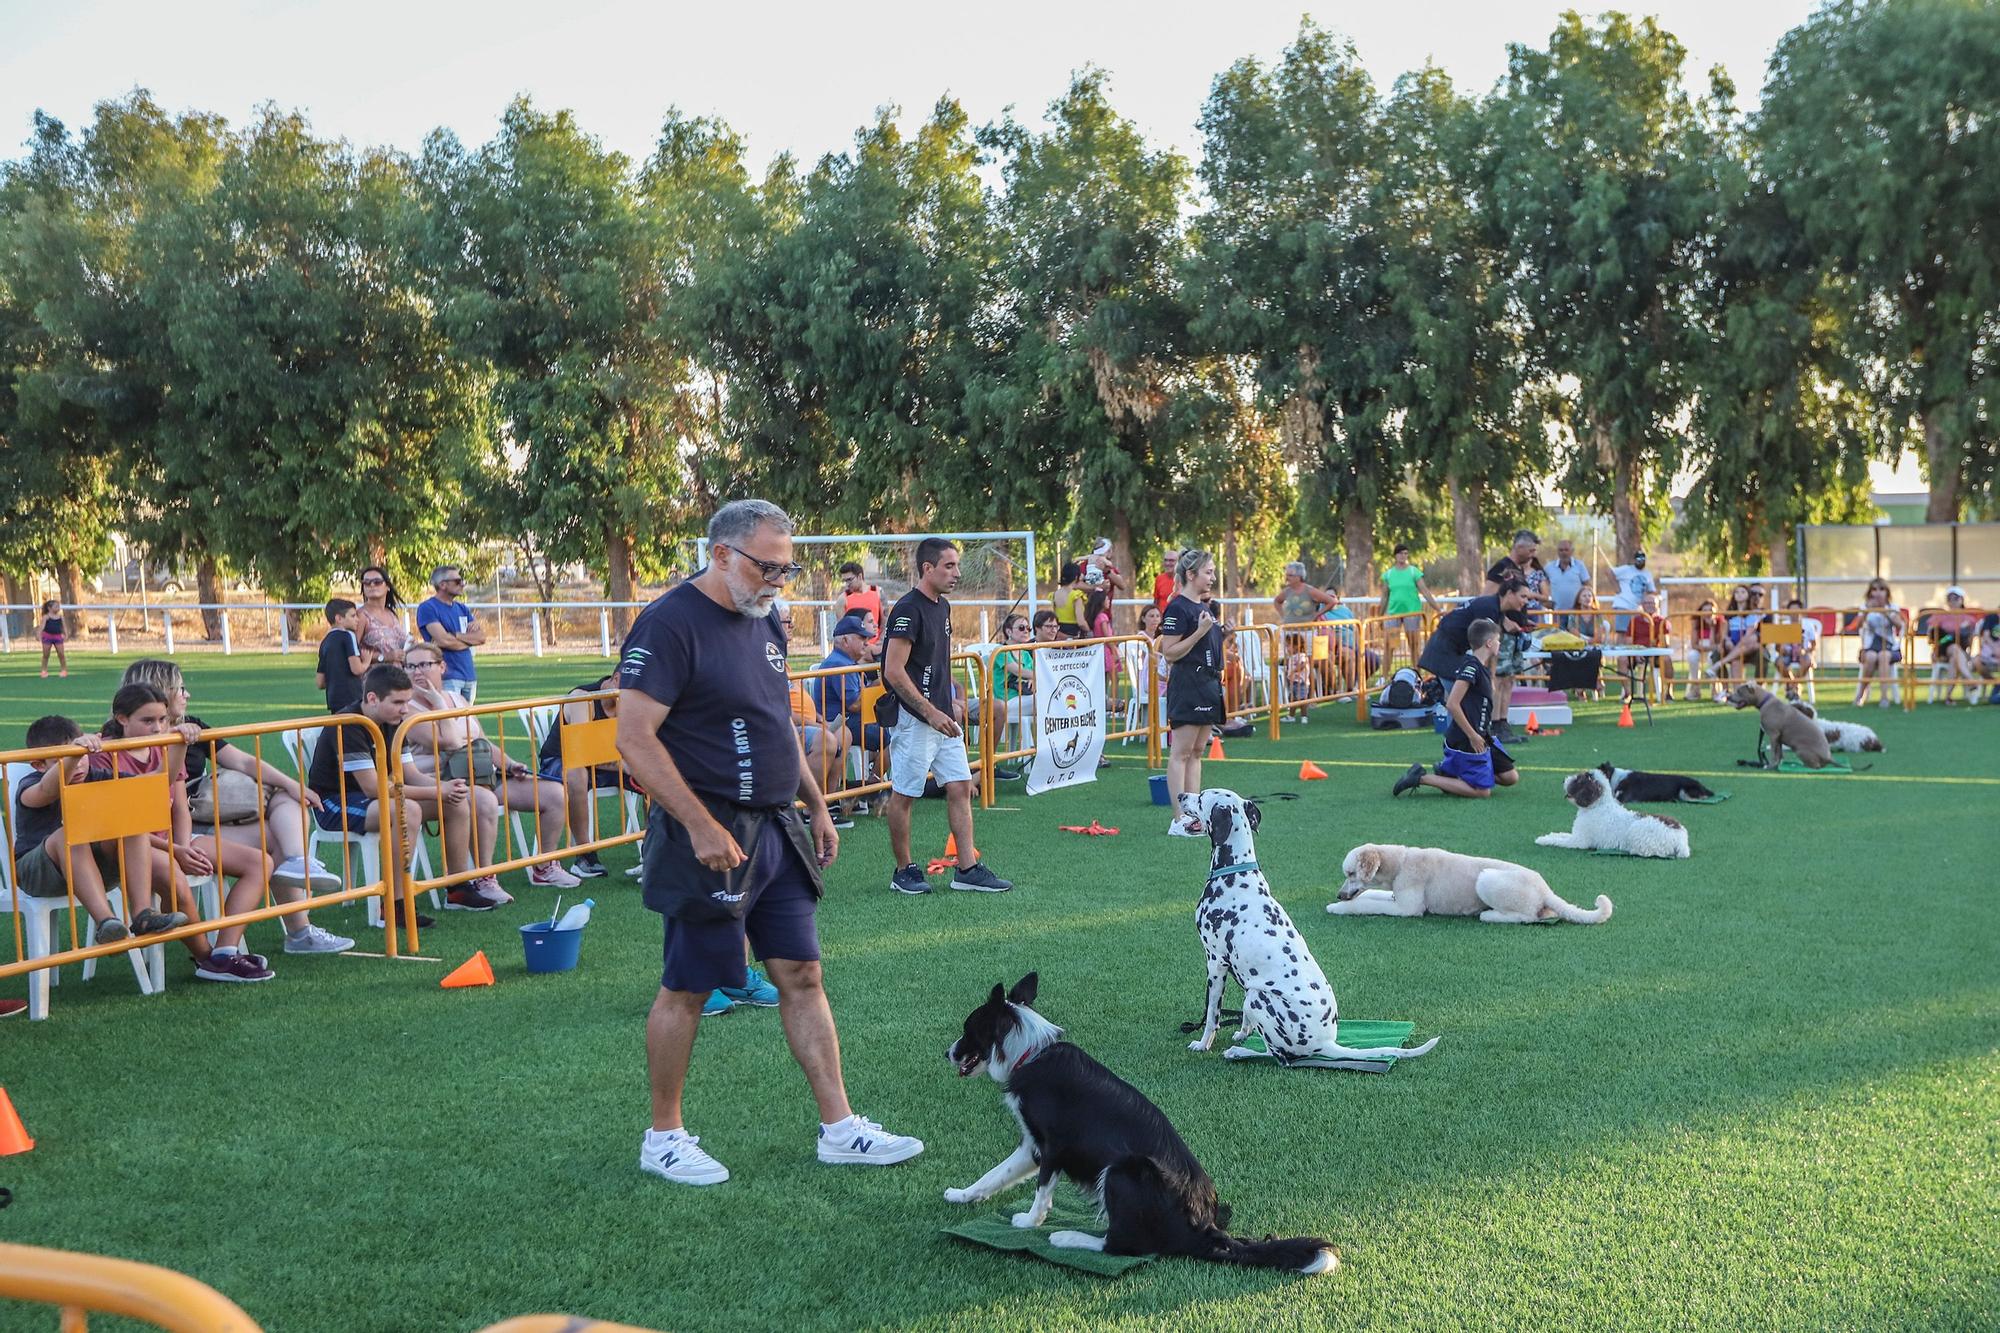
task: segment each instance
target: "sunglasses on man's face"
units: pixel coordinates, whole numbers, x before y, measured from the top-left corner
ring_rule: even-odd
[[[737,547],[721,543],[715,543],[719,548],[728,550],[756,566],[765,582],[775,584],[789,582],[803,572],[803,565],[796,562],[775,562],[762,560]]]

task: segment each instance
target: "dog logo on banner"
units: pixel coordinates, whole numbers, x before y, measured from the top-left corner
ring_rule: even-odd
[[[1101,646],[1077,648],[1043,648],[1035,650],[1036,674],[1035,752],[1025,788],[1032,795],[1056,788],[1094,781],[1103,750],[1106,727],[1104,703],[1105,677]]]

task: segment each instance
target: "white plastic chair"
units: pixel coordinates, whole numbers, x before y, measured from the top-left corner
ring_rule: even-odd
[[[26,958],[44,957],[56,951],[54,943],[58,936],[56,917],[68,913],[69,897],[36,897],[16,889],[12,881],[12,859],[0,852],[0,906],[21,915]],[[132,949],[125,954],[142,994],[151,995],[159,989],[153,982],[154,973],[164,974],[163,945]],[[46,1020],[50,1010],[50,989],[59,983],[58,968],[43,968],[28,974],[30,1021]],[[16,786],[37,776],[29,763],[8,763],[0,777],[0,801],[11,803]],[[125,914],[122,890],[110,887],[105,893],[111,908],[122,918]],[[98,959],[90,958],[82,963],[82,979],[87,982],[95,978]],[[82,938],[86,947],[94,942],[94,924],[84,928]]]
[[[528,727],[538,754],[551,728],[559,724],[560,705],[542,705],[517,711]],[[596,783],[593,787],[593,797],[616,791],[623,797],[623,820],[622,831],[627,833],[644,831],[643,803],[639,795],[620,786],[612,786]],[[573,844],[581,840],[573,830],[570,838]]]
[[[325,845],[354,847],[362,865],[361,884],[374,883],[382,878],[380,856],[381,832],[370,834],[362,830],[330,831],[322,828],[316,818],[311,818],[307,850],[308,858],[319,859],[319,849]],[[280,732],[281,739],[291,757],[303,786],[309,773],[314,747],[326,727]],[[410,871],[416,878],[431,878],[434,874],[423,833],[418,829],[412,840]],[[371,928],[382,928],[381,899],[371,897],[368,901],[368,921]],[[442,898],[434,888],[429,894],[432,905],[442,909]],[[330,867],[342,865],[345,858],[337,856],[332,860],[322,862]]]
[[[1129,732],[1136,729],[1152,707],[1154,695],[1151,686],[1151,651],[1147,645],[1134,641],[1118,644],[1118,650],[1129,688],[1129,696],[1126,705],[1123,729]],[[1129,745],[1134,737],[1128,735],[1121,740],[1121,745]]]
[[[1245,673],[1247,697],[1241,702],[1245,711],[1257,709],[1269,703],[1271,686],[1269,664],[1264,655],[1265,640],[1259,633],[1249,629],[1236,630],[1238,654]],[[1260,687],[1263,693],[1263,704],[1255,701]]]

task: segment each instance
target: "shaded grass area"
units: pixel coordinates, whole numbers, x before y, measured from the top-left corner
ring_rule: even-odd
[[[715,1191],[677,1190],[634,1169],[646,1108],[640,1027],[657,978],[658,925],[621,874],[592,885],[599,907],[574,974],[527,977],[515,933],[551,896],[510,877],[520,904],[486,916],[452,913],[423,942],[442,962],[278,957],[275,925],[251,936],[280,974],[265,987],[205,987],[175,958],[168,993],[145,1000],[111,967],[87,988],[66,976],[49,1023],[0,1027],[0,1077],[40,1145],[1,1163],[0,1238],[144,1258],[210,1281],[272,1329],[474,1329],[513,1312],[565,1310],[656,1327],[1990,1328],[2000,1272],[2000,924],[1993,867],[2000,854],[2000,708],[1852,713],[1883,732],[1889,749],[1854,777],[1769,775],[1733,768],[1756,744],[1748,715],[1683,704],[1628,732],[1600,705],[1523,753],[1524,785],[1484,803],[1385,794],[1397,770],[1436,751],[1429,734],[1364,732],[1336,707],[1273,742],[1233,742],[1205,778],[1250,794],[1298,793],[1266,804],[1258,857],[1353,1017],[1410,1019],[1441,1047],[1386,1077],[1233,1065],[1189,1052],[1177,1024],[1199,1012],[1203,964],[1189,917],[1202,880],[1202,846],[1165,839],[1138,761],[1118,751],[1095,787],[1033,800],[1013,785],[979,821],[978,845],[1016,893],[891,895],[886,830],[869,819],[845,838],[820,923],[855,1105],[931,1146],[914,1164],[882,1171],[820,1167],[812,1158],[813,1108],[771,1010],[741,1010],[705,1024],[689,1095],[690,1124],[736,1176]],[[1170,1260],[1109,1283],[959,1244],[937,1230],[963,1214],[940,1197],[1004,1156],[1016,1133],[991,1081],[953,1079],[941,1052],[986,987],[1039,968],[1044,1012],[1168,1111],[1250,1233],[1322,1233],[1342,1249],[1343,1272],[1314,1282]],[[1366,839],[1438,845],[1523,861],[1577,903],[1608,892],[1618,909],[1607,926],[1499,927],[1465,921],[1328,918],[1343,851]],[[1696,853],[1684,864],[1611,859],[1535,847],[1534,835],[1569,825],[1559,776],[1598,761],[1716,775],[1730,802],[1679,809]],[[198,712],[214,723],[268,717],[312,704],[308,658],[189,659]],[[0,737],[57,706],[94,721],[116,673],[90,659],[60,690],[0,658]],[[557,691],[602,669],[595,660],[483,666],[487,698]],[[498,986],[446,993],[435,980],[478,947],[495,960]],[[919,848],[943,843],[942,809],[918,812]],[[1057,833],[1093,817],[1124,830],[1116,839]],[[1305,757],[1330,769],[1329,782],[1296,779]],[[22,1326],[23,1309],[0,1303],[0,1328]]]

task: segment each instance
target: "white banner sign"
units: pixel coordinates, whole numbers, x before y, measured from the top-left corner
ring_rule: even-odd
[[[1035,651],[1034,722],[1035,753],[1025,788],[1029,795],[1095,780],[1105,741],[1106,724],[1104,647],[1098,645],[1072,648],[1039,647]]]

